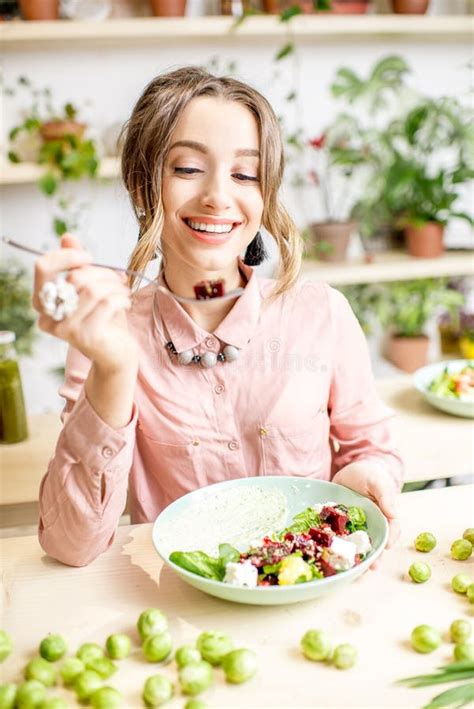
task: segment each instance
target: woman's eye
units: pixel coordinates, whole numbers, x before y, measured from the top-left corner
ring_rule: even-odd
[[[175,167],[174,172],[180,174],[194,174],[198,172],[200,172],[201,171],[195,168],[181,167]]]
[[[239,180],[244,181],[253,181],[257,182],[258,181],[258,177],[250,176],[239,173],[235,173],[234,176],[238,178]]]

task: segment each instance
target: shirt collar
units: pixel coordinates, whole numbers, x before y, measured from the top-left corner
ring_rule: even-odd
[[[245,264],[239,258],[239,267],[248,280],[243,295],[239,297],[230,311],[212,334],[226,344],[232,345],[240,349],[247,344],[259,320],[261,304],[261,296],[257,277],[253,269]],[[170,339],[173,343],[177,352],[193,349],[199,345],[211,334],[196,324],[180,304],[172,296],[157,289],[156,293],[157,308]],[[164,285],[163,277],[160,273],[159,284]]]

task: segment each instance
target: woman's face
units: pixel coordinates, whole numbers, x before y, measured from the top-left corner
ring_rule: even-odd
[[[162,196],[164,209],[164,225],[162,237],[163,251],[170,266],[182,264],[200,271],[221,271],[229,268],[252,240],[260,227],[263,209],[263,199],[259,179],[259,137],[257,123],[251,112],[240,103],[211,97],[199,97],[191,101],[184,111],[172,136],[171,147],[163,168]]]

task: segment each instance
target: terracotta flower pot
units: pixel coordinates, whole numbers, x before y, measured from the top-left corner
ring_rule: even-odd
[[[334,14],[367,14],[369,6],[369,2],[362,0],[333,0],[331,4],[331,12]]]
[[[152,11],[154,16],[165,17],[176,17],[185,15],[186,4],[186,0],[150,0]]]
[[[436,258],[441,256],[444,252],[443,235],[444,237],[444,226],[436,222],[428,222],[421,227],[409,225],[404,229],[406,245],[409,253],[413,256],[420,258]]]
[[[44,141],[60,140],[70,135],[80,138],[83,136],[86,128],[86,124],[77,122],[72,120],[66,120],[62,121],[52,121],[41,124],[40,133]]]
[[[346,260],[348,245],[349,247],[350,237],[355,227],[355,222],[329,222],[327,223],[314,223],[310,225],[310,233],[311,235],[310,248],[311,255],[316,256],[324,261],[335,262],[341,262]]]
[[[291,0],[262,0],[262,7],[265,13],[270,14],[278,14],[284,10],[295,5],[301,7],[304,14],[312,14],[315,12],[312,0],[295,0],[295,2],[291,2]]]
[[[392,334],[388,338],[385,357],[401,370],[411,373],[415,371],[419,368],[427,364],[428,358],[429,338],[425,335],[413,337],[405,337]]]
[[[59,15],[59,0],[20,0],[20,6],[22,17],[25,20],[31,21],[44,20],[57,20]]]
[[[393,6],[393,12],[397,14],[426,14],[429,4],[429,0],[393,0],[392,4]]]

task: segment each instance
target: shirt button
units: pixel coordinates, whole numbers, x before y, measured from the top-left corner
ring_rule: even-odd
[[[106,458],[110,458],[114,455],[114,451],[109,447],[108,448],[107,446],[102,449],[102,455]]]
[[[210,337],[205,340],[205,344],[208,349],[211,349],[215,347],[216,343],[215,339],[211,337]]]
[[[192,445],[196,447],[200,445],[200,441],[199,438],[195,438],[194,440],[193,438]]]
[[[268,433],[268,430],[266,428],[262,427],[259,430],[259,434],[261,437],[265,437]]]
[[[215,392],[218,394],[222,394],[225,390],[225,387],[222,385],[217,385],[215,388]]]
[[[237,450],[240,446],[239,447],[239,442],[235,440],[233,440],[229,442],[228,447],[231,450]]]

